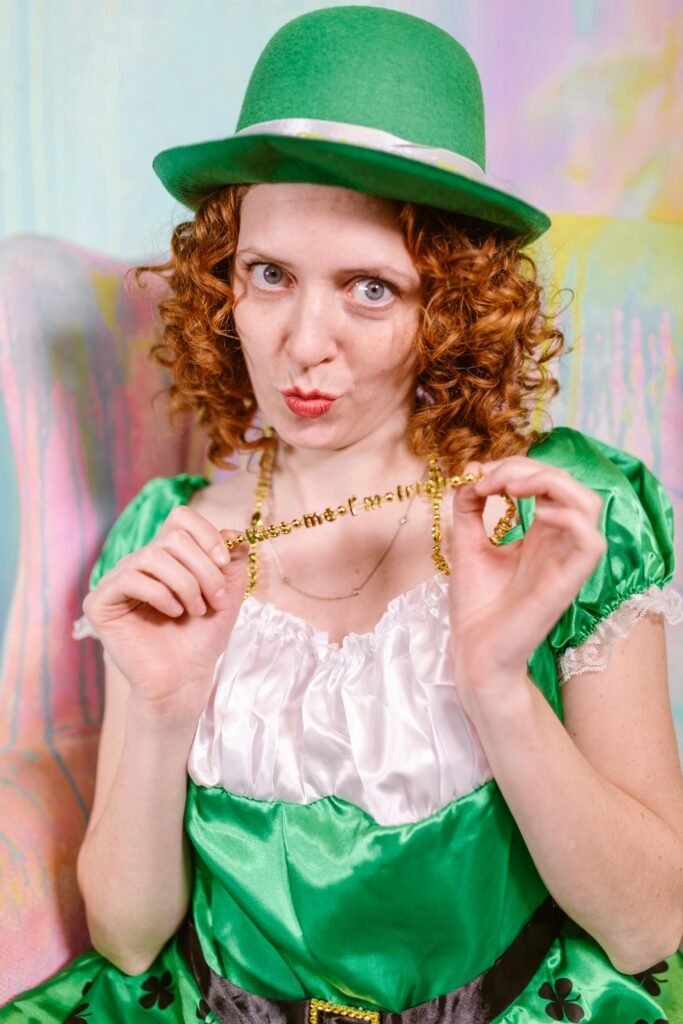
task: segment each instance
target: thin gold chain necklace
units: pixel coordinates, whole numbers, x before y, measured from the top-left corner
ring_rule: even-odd
[[[361,583],[353,588],[350,593],[332,596],[313,594],[300,588],[293,583],[281,564],[271,537],[268,537],[269,547],[279,573],[281,582],[301,595],[324,601],[337,601],[359,596],[360,592],[374,575],[391,550],[402,528],[408,520],[408,515],[417,494],[416,489],[408,502],[406,510],[398,520],[398,525],[387,546],[379,560]],[[277,518],[271,477],[269,494],[268,496],[273,518]],[[275,457],[272,464],[274,469]]]
[[[348,514],[355,518],[359,515],[358,498],[354,495],[335,508],[328,507],[322,512],[307,513],[295,519],[265,526],[262,516],[263,504],[269,492],[276,447],[274,442],[263,450],[259,465],[259,479],[255,490],[254,507],[250,528],[223,542],[229,551],[242,544],[248,543],[248,583],[244,595],[245,599],[254,591],[258,580],[258,544],[300,528],[313,528]],[[441,551],[442,530],[441,523],[441,503],[444,490],[483,480],[485,475],[468,473],[463,476],[444,477],[435,454],[429,461],[429,477],[426,482],[418,481],[405,485],[398,485],[394,490],[364,497],[360,508],[368,512],[386,503],[408,501],[417,494],[429,497],[432,507],[432,558],[438,570],[450,576],[450,568]],[[503,492],[508,508],[500,519],[488,541],[497,546],[511,527],[516,508],[512,499]],[[272,429],[264,429],[265,436],[272,437]]]

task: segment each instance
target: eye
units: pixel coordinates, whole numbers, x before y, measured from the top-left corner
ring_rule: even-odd
[[[252,279],[255,277],[256,268],[265,268],[263,272],[264,278],[256,278],[255,282],[257,286],[265,290],[271,290],[266,286],[280,284],[284,275],[284,271],[277,264],[252,261],[244,264],[251,272]]]
[[[360,278],[354,285],[354,287],[360,285],[362,294],[371,301],[365,305],[373,305],[382,308],[388,304],[396,293],[396,289],[391,284],[378,278]],[[381,301],[385,299],[389,301]]]

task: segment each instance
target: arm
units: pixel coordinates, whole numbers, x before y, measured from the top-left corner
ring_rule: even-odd
[[[174,506],[159,528],[154,524],[165,504],[152,502],[150,514],[142,517],[153,538],[140,548],[139,500],[127,507],[110,534],[107,559],[97,564],[104,569],[83,601],[83,610],[105,648],[106,696],[93,811],[78,858],[77,873],[94,946],[123,971],[134,975],[146,970],[182,921],[189,902],[191,878],[190,849],[182,829],[187,787],[187,760],[198,721],[211,691],[216,663],[227,643],[240,608],[246,580],[246,559],[226,553],[223,534],[193,508]],[[146,496],[155,499],[153,487]]]
[[[95,797],[90,822],[77,860],[78,880],[85,903],[89,930],[94,947],[125,973],[136,974],[146,970],[181,922],[189,902],[191,872],[189,843],[182,827],[186,794],[186,763],[197,722],[166,719],[147,713],[130,695],[130,686],[120,671],[106,659],[106,703],[99,750]]]
[[[77,862],[77,879],[84,899],[91,938],[96,949],[127,974],[139,974],[150,965],[181,922],[188,907],[191,883],[190,845],[183,828],[187,788],[187,760],[196,728],[212,687],[216,662],[225,650],[240,608],[247,578],[247,559],[241,548],[230,555],[224,543],[234,531],[217,529],[207,518],[185,504],[206,478],[182,475],[150,479],[115,520],[89,578],[90,588],[82,606],[91,633],[100,638],[105,652],[105,707],[99,747],[94,803]]]
[[[598,941],[619,971],[633,975],[674,953],[683,935],[683,783],[669,706],[664,636],[662,622],[647,615],[615,648],[609,665],[602,671],[578,675],[563,685],[564,726],[530,678],[500,679],[495,700],[480,689],[468,711],[487,754],[492,771],[544,881],[557,903]]]
[[[619,971],[635,974],[676,951],[683,931],[683,785],[669,708],[664,639],[661,623],[642,620],[620,644],[605,672],[587,672],[565,682],[562,692],[566,713],[563,724],[528,675],[529,660],[543,641],[560,651],[573,636],[588,636],[601,618],[600,609],[617,607],[626,595],[669,580],[673,569],[672,507],[665,491],[640,460],[571,430],[563,430],[549,446],[535,449],[539,459],[515,456],[465,465],[465,472],[484,473],[485,479],[455,493],[450,594],[451,649],[459,695],[480,736],[493,774],[549,891],[564,910],[596,939]],[[492,547],[480,521],[487,494],[503,493],[518,499],[524,539]]]

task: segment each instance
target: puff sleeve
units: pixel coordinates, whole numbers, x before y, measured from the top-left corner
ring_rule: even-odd
[[[174,506],[188,503],[195,491],[209,483],[206,477],[184,473],[168,477],[156,477],[149,480],[124,508],[109,530],[100,553],[92,568],[89,579],[89,590],[94,589],[104,574],[114,567],[122,557],[138,549],[151,541]],[[73,625],[72,638],[79,640],[85,637],[98,637],[86,616],[82,615]]]
[[[582,483],[600,494],[603,504],[599,526],[607,542],[607,549],[592,574],[550,632],[548,640],[554,656],[560,685],[573,675],[605,668],[609,663],[613,646],[618,637],[626,636],[635,623],[648,612],[661,613],[671,625],[683,621],[683,598],[671,582],[675,567],[672,504],[663,485],[641,460],[629,453],[569,427],[557,427],[538,445],[529,450],[528,455],[564,468]],[[535,498],[520,506],[520,517],[526,529]]]

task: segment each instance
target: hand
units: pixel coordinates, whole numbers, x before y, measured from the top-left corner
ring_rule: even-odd
[[[199,718],[211,690],[217,659],[225,649],[240,608],[247,581],[247,554],[241,545],[230,555],[223,541],[237,531],[217,530],[204,516],[187,506],[174,507],[151,543],[124,557],[105,575],[83,601],[83,609],[114,663],[132,686],[131,698],[155,713],[180,717],[190,715]],[[224,552],[227,564],[220,566],[213,551]],[[223,588],[223,597],[216,595]]]
[[[485,474],[484,480],[456,488],[453,498],[453,524],[450,562],[449,602],[452,650],[459,693],[466,703],[468,696],[491,692],[513,678],[526,678],[528,660],[566,610],[608,547],[598,525],[602,506],[601,497],[562,468],[540,464],[527,456],[510,456],[503,459],[468,463],[463,473]],[[491,545],[482,518],[486,496],[504,492],[513,498],[535,496],[535,516],[523,539],[498,546]]]

